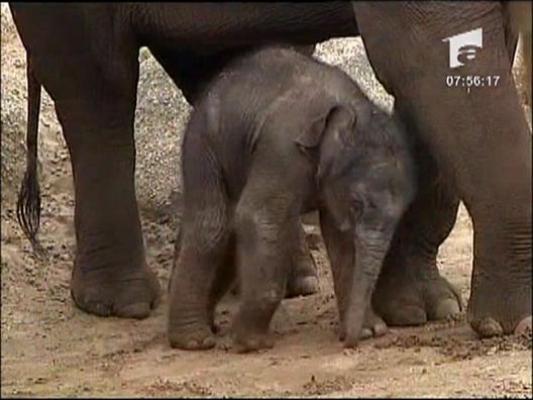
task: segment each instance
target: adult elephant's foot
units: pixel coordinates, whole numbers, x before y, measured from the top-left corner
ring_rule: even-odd
[[[533,318],[532,318],[531,314],[520,317],[516,320],[512,319],[507,316],[499,316],[501,317],[485,315],[477,318],[475,312],[469,313],[468,318],[473,329],[480,337],[485,338],[507,334],[512,334],[521,335],[533,332],[532,323]]]
[[[140,319],[148,317],[152,309],[156,307],[160,298],[160,285],[154,273],[147,268],[143,268],[132,270],[120,270],[108,271],[104,269],[84,272],[78,267],[74,267],[71,283],[71,295],[76,305],[81,309],[89,313],[105,317],[111,316]]]
[[[460,295],[457,289],[444,278],[440,276],[434,263],[407,266],[402,263],[383,271],[373,296],[373,304],[376,311],[389,326],[412,326],[421,325],[431,320],[443,320],[457,315],[462,311],[463,307]]]
[[[530,315],[521,320],[517,325],[515,328],[514,333],[518,335],[520,335],[530,333],[533,331],[533,317]]]
[[[506,283],[504,278],[497,284],[491,284],[488,282],[482,282],[472,286],[472,292],[467,311],[467,318],[474,331],[483,338],[511,334],[524,334],[532,331],[531,286],[531,277],[529,277],[529,283],[522,287],[516,286],[512,289],[505,290]],[[500,295],[495,295],[495,293],[500,293]]]

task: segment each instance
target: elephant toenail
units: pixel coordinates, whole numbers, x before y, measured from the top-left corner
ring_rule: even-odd
[[[432,317],[435,317],[432,319],[441,320],[459,314],[461,311],[460,307],[458,303],[455,299],[447,299],[440,302],[436,308],[435,313]]]
[[[387,333],[388,329],[386,325],[387,324],[380,323],[378,324],[377,324],[373,327],[374,335],[375,337],[379,337],[384,335]]]
[[[486,338],[496,336],[501,336],[503,333],[503,329],[501,325],[494,319],[489,317],[484,317],[477,325],[477,332],[481,337]]]
[[[208,337],[204,339],[202,348],[209,348],[214,347],[216,343],[215,344],[215,339],[212,337]]]
[[[531,333],[533,328],[532,327],[532,320],[533,320],[532,316],[528,316],[520,321],[513,332],[517,335],[521,335],[529,333]]]
[[[368,328],[363,328],[360,335],[360,339],[364,340],[365,339],[371,338],[373,336],[372,331],[372,330]]]

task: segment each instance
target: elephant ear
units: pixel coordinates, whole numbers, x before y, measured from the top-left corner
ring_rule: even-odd
[[[354,142],[355,127],[357,120],[354,112],[349,108],[342,105],[334,107],[311,124],[310,128],[296,138],[296,143],[305,153],[309,154],[318,149],[319,151],[317,175],[319,177],[324,175],[331,166],[336,156],[338,156],[343,148],[353,146]]]

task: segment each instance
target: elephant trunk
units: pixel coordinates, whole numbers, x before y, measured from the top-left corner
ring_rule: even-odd
[[[351,286],[345,317],[346,336],[345,337],[345,347],[356,347],[362,330],[366,311],[370,305],[372,294],[381,270],[382,265],[388,249],[390,241],[384,232],[374,232],[370,238],[368,232],[364,232],[365,240],[358,236],[355,240],[355,254]]]

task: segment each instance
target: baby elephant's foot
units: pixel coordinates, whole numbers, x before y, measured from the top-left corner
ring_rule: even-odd
[[[367,311],[365,315],[365,321],[359,338],[362,340],[374,337],[378,337],[382,336],[386,334],[388,330],[387,326],[383,320],[378,316],[374,312],[371,306]]]
[[[232,329],[233,349],[238,353],[245,353],[273,347],[274,342],[270,334],[267,321],[271,320],[266,315],[262,315],[261,311],[265,311],[265,306],[263,309],[259,308],[243,310],[242,308],[237,314],[233,322]]]
[[[358,338],[350,338],[346,339],[347,330],[342,323],[340,334],[340,340],[345,342],[345,347],[355,347],[359,340],[363,340],[368,339],[374,337],[378,337],[382,336],[386,334],[388,330],[387,326],[383,320],[378,316],[375,313],[370,306],[365,313],[365,320]]]
[[[307,296],[318,292],[318,283],[317,268],[314,260],[309,250],[306,245],[305,250],[300,249],[300,252],[294,257],[293,261],[292,272],[289,276],[285,298],[291,298],[299,296]]]
[[[213,348],[215,345],[215,338],[210,328],[206,325],[195,329],[188,328],[187,330],[181,330],[177,329],[169,330],[168,336],[171,347],[184,350],[205,350]]]
[[[234,350],[238,353],[246,353],[256,351],[263,349],[269,349],[273,347],[274,341],[271,335],[267,333],[268,334],[235,334],[233,340],[233,346]]]

